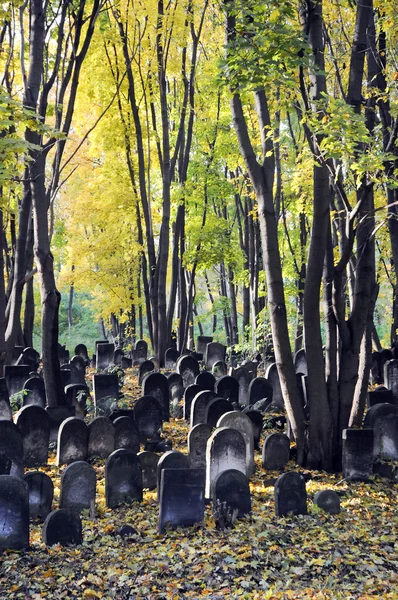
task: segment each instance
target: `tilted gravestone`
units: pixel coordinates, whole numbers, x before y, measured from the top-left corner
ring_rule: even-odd
[[[165,452],[160,458],[157,467],[157,478],[158,498],[159,500],[161,473],[164,468],[170,469],[189,468],[189,461],[187,456],[179,451],[172,451]]]
[[[288,463],[290,459],[290,440],[288,436],[282,433],[273,433],[275,434],[268,435],[264,441],[262,453],[262,465],[264,469],[271,470],[279,470],[285,467]]]
[[[9,395],[7,386],[5,378],[0,378],[0,420],[12,420],[12,410],[10,404]]]
[[[115,348],[114,343],[101,343],[97,345],[96,352],[96,366],[98,370],[103,370],[109,367],[113,362],[113,355]]]
[[[135,421],[137,425],[140,438],[140,441],[144,443],[148,440],[160,439],[160,431],[162,427],[162,409],[158,400],[151,396],[145,396],[138,399],[134,406],[134,413]]]
[[[197,394],[194,398],[191,405],[190,427],[192,428],[197,424],[206,422],[206,410],[208,405],[216,396],[215,392],[207,391],[202,391]]]
[[[54,492],[54,486],[51,478],[46,473],[38,471],[32,471],[25,474],[24,479],[28,486],[29,494],[29,515],[30,519],[35,519],[39,517],[45,519],[51,510]]]
[[[206,423],[201,423],[196,425],[189,431],[188,438],[188,451],[190,466],[193,468],[205,468],[206,464],[206,452],[207,442],[212,432],[211,428]]]
[[[88,424],[88,458],[100,457],[101,458],[106,458],[115,450],[115,435],[114,426],[111,420],[106,417],[96,417]]]
[[[88,387],[84,384],[70,384],[65,386],[65,390],[66,402],[68,406],[73,406],[75,409],[75,416],[79,418],[83,419],[86,413],[86,408],[87,402],[90,397],[90,393]]]
[[[237,469],[246,475],[246,447],[244,439],[241,433],[235,429],[224,427],[215,431],[210,437],[207,444],[206,457],[206,486],[205,493],[207,498],[211,498],[212,485],[219,473],[231,469]]]
[[[151,373],[145,377],[142,386],[142,392],[143,396],[151,396],[157,399],[162,409],[162,417],[163,421],[169,421],[169,387],[167,378],[162,373]]]
[[[39,368],[40,357],[39,353],[31,347],[26,347],[22,352],[15,364],[18,365],[24,365],[29,366],[31,372],[35,371]]]
[[[192,469],[186,468],[172,469],[167,468],[162,470],[160,485],[159,504],[160,504],[159,521],[159,532],[164,532],[167,527],[173,528],[178,527],[188,527],[204,520],[204,496],[205,474],[204,469]]]
[[[232,428],[238,430],[244,438],[246,449],[246,474],[248,477],[253,474],[255,470],[254,455],[254,440],[252,423],[247,415],[238,411],[232,411],[222,415],[217,424],[217,428],[226,427]]]
[[[153,452],[149,451],[142,451],[137,454],[140,461],[142,472],[142,481],[143,489],[153,490],[157,488],[157,467],[159,460],[159,456]]]
[[[4,462],[11,461],[11,466],[9,472],[10,475],[23,478],[23,445],[22,436],[20,430],[12,421],[0,421],[0,456],[1,456],[9,460]]]
[[[145,376],[155,371],[155,365],[153,361],[151,360],[145,360],[140,364],[138,376],[138,382],[141,386],[145,377]]]
[[[176,367],[176,371],[182,376],[184,388],[185,388],[194,383],[196,377],[199,373],[199,365],[197,360],[193,357],[188,355],[184,355],[178,359]]]
[[[227,375],[217,380],[214,387],[216,393],[218,397],[226,398],[232,402],[238,404],[239,402],[239,384],[238,380],[231,376]]]
[[[14,366],[8,365],[4,365],[4,376],[6,381],[9,394],[10,397],[24,389],[23,388],[25,383],[29,378],[30,370],[31,372],[30,366],[26,365]]]
[[[277,516],[288,516],[289,514],[298,515],[307,515],[307,498],[305,481],[302,475],[296,472],[288,472],[280,476],[275,483],[274,489],[275,511]]]
[[[342,464],[343,476],[345,480],[362,481],[367,481],[373,473],[373,462],[374,458],[373,453],[374,433],[373,429],[344,429],[342,435],[343,441]]]
[[[226,346],[217,342],[211,342],[206,345],[205,361],[206,369],[211,371],[214,364],[219,361],[225,362],[226,352]]]
[[[50,431],[51,425],[49,416],[45,409],[36,405],[29,405],[22,408],[16,415],[16,423],[21,432],[23,444],[24,462],[24,466],[30,467],[46,465],[48,461],[48,453],[50,437]]]
[[[265,378],[261,377],[257,377],[250,382],[248,392],[248,405],[253,405],[265,398],[269,400],[269,404],[271,404],[273,397],[273,389],[271,383]]]
[[[93,384],[94,400],[96,412],[97,415],[108,416],[113,409],[117,407],[117,403],[119,395],[118,375],[114,373],[112,374],[99,374],[93,375]]]
[[[196,376],[195,380],[195,384],[199,385],[203,390],[207,390],[214,391],[214,387],[216,382],[216,380],[213,374],[207,371],[202,371]],[[217,393],[217,395],[222,397],[223,395],[219,393]]]
[[[135,453],[126,449],[120,449],[114,451],[107,459],[105,467],[105,494],[107,507],[111,508],[115,508],[123,504],[131,504],[136,501],[141,502],[143,497],[142,472],[140,460]]]
[[[398,461],[398,407],[386,402],[382,404],[378,404],[372,407],[367,411],[364,422],[364,428],[372,428],[374,432],[373,454],[374,458],[381,458]]]
[[[259,449],[259,444],[263,427],[263,416],[261,412],[248,407],[244,410],[244,414],[246,414],[250,419],[252,423],[253,428],[254,446],[255,449]]]
[[[95,504],[96,492],[96,472],[94,468],[85,461],[77,461],[67,466],[62,475],[61,479],[60,502],[60,508],[64,508],[76,512],[80,512],[83,510],[93,508]]]
[[[62,422],[58,433],[57,456],[57,465],[69,464],[75,461],[84,461],[87,459],[88,447],[88,429],[85,422],[75,417],[71,417]]]
[[[135,422],[131,417],[125,416],[120,416],[113,421],[114,429],[114,448],[116,449],[123,448],[128,449],[136,453],[139,453],[140,445],[138,428]]]
[[[59,509],[51,512],[47,517],[44,523],[42,533],[43,542],[48,546],[52,546],[58,544],[62,546],[77,545],[81,545],[83,540],[81,519],[79,515],[66,509]]]
[[[31,377],[24,383],[23,392],[24,390],[23,401],[23,406],[31,405],[35,405],[43,408],[44,409],[46,405],[46,395],[44,381],[37,377]]]
[[[176,363],[179,357],[179,352],[174,348],[168,348],[165,353],[165,368],[168,369],[174,369],[176,365]]]
[[[207,344],[211,343],[213,341],[213,337],[209,336],[198,336],[197,338],[196,349],[197,353],[204,355],[205,355],[206,351]]]
[[[212,429],[216,427],[217,423],[222,416],[227,413],[232,412],[234,408],[231,402],[224,398],[218,398],[216,397],[208,403],[206,407],[205,416],[205,421]]]
[[[331,490],[321,490],[316,493],[314,497],[314,503],[320,508],[326,512],[330,514],[340,514],[340,500],[338,495],[335,491]]]
[[[275,362],[274,364],[269,365],[266,371],[265,376],[267,380],[271,383],[273,391],[273,404],[279,408],[284,408],[284,402],[279,376]]]
[[[185,421],[190,419],[191,409],[192,402],[194,398],[199,392],[204,391],[204,388],[197,384],[191,384],[185,389],[184,394],[184,406],[183,413]]]
[[[235,469],[230,469],[222,472],[217,476],[213,483],[211,496],[213,502],[213,506],[217,507],[217,500],[221,505],[225,502],[227,507],[237,511],[237,518],[241,518],[251,513],[251,501],[248,477],[240,471]]]
[[[28,485],[23,479],[10,475],[0,475],[0,549],[19,550],[26,549],[29,545],[29,496]]]

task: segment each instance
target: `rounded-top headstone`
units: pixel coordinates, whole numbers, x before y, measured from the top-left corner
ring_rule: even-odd
[[[247,415],[238,411],[231,411],[222,415],[217,423],[217,427],[229,427],[238,430],[242,435],[245,441],[246,449],[246,468],[247,466],[246,474],[249,476],[253,474],[255,469],[254,456],[254,439],[252,422]]]
[[[88,424],[88,457],[90,458],[95,457],[106,458],[115,450],[115,432],[113,422],[107,417],[96,417]]]
[[[36,405],[45,408],[46,404],[46,399],[45,386],[44,382],[41,378],[37,377],[30,377],[24,384],[23,390],[24,390],[23,402],[23,406],[32,405]]]
[[[48,460],[48,449],[50,437],[51,422],[48,414],[45,409],[38,405],[31,404],[23,407],[17,414],[16,419],[16,423],[21,432],[23,442],[24,458],[24,465],[30,467],[42,465],[46,465]]]
[[[77,461],[68,465],[62,474],[61,481],[60,508],[64,508],[78,513],[86,509],[90,509],[95,502],[96,490],[96,472],[94,468],[85,461]]]
[[[82,533],[82,526],[80,516],[66,509],[59,509],[51,512],[47,517],[44,523],[42,532],[43,542],[48,546],[52,546],[58,544],[62,546],[75,545],[81,545],[83,540]]]
[[[39,517],[45,519],[51,510],[52,502],[53,501],[54,487],[52,480],[46,473],[39,471],[31,471],[25,474],[24,479],[28,485],[29,493],[29,515],[31,519],[35,519]]]
[[[318,507],[322,509],[326,512],[330,514],[340,514],[340,499],[338,495],[335,491],[331,490],[323,490],[317,492],[314,497],[314,502]]]
[[[105,489],[106,505],[110,508],[114,508],[122,504],[130,504],[136,501],[141,502],[143,497],[142,472],[141,464],[140,460],[136,454],[129,450],[124,449],[120,449],[114,451],[108,458],[105,467]]]
[[[207,443],[206,458],[206,497],[210,499],[212,484],[220,472],[230,469],[237,469],[246,475],[247,468],[246,465],[246,447],[244,439],[241,433],[235,429],[224,427],[216,430],[210,437]]]
[[[138,453],[140,449],[140,445],[138,428],[135,422],[131,417],[125,416],[120,416],[113,421],[115,434],[115,439],[114,443],[115,449],[124,448],[128,449],[136,453]]]
[[[264,442],[262,454],[262,463],[264,469],[271,470],[279,470],[285,467],[288,463],[290,459],[290,441],[287,435],[283,434],[275,433],[268,436],[267,437]]]
[[[157,467],[159,460],[159,456],[153,452],[149,451],[142,451],[137,454],[140,461],[142,472],[142,481],[143,489],[153,490],[157,488]]]
[[[227,413],[232,412],[234,407],[230,401],[224,398],[215,398],[209,402],[206,408],[205,417],[206,422],[212,429],[216,427],[217,423],[222,416]]]
[[[204,468],[206,465],[206,452],[207,442],[212,432],[211,427],[207,424],[203,423],[199,423],[190,430],[188,436],[188,450],[190,465],[193,468]]]
[[[160,489],[160,485],[161,473],[163,469],[168,468],[166,469],[185,468],[189,468],[189,461],[188,457],[184,454],[178,451],[172,450],[167,452],[161,456],[157,465],[157,480],[158,492]]]
[[[215,386],[216,380],[213,374],[207,371],[203,371],[197,375],[195,379],[195,383],[200,386],[203,390],[209,390],[213,391]]]
[[[141,442],[144,442],[149,439],[159,438],[159,432],[162,427],[162,408],[158,400],[151,396],[143,396],[137,400],[134,406],[134,416],[138,429]]]
[[[305,481],[302,475],[296,472],[289,472],[281,475],[277,480],[274,487],[275,511],[277,516],[288,516],[289,514],[298,515],[302,514],[303,515],[307,514],[307,499]]]
[[[230,469],[220,473],[213,482],[211,495],[214,506],[219,501],[221,505],[225,502],[227,507],[233,510],[237,509],[237,518],[241,518],[251,513],[251,499],[248,479],[241,471],[234,469]]]
[[[29,546],[29,496],[28,485],[23,479],[10,475],[0,475],[0,549],[5,549],[20,550]]]
[[[188,355],[184,355],[179,358],[176,365],[176,369],[178,373],[182,376],[183,380],[183,384],[185,388],[194,383],[196,377],[199,373],[199,365],[197,360],[192,356]]]
[[[65,464],[69,464],[75,461],[86,460],[88,451],[88,429],[86,423],[82,420],[75,417],[69,417],[61,423],[58,433],[57,456],[57,465]]]
[[[2,458],[2,462],[7,463],[12,462],[9,471],[9,475],[15,476],[23,479],[23,439],[19,428],[12,421],[4,420],[0,420],[0,455]]]

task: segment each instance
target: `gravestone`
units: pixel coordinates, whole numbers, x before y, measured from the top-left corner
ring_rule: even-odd
[[[300,349],[295,353],[294,357],[294,361],[295,369],[296,373],[300,373],[305,376],[309,375],[308,374],[308,369],[306,356],[305,351],[304,349]]]
[[[9,396],[8,390],[5,378],[0,378],[0,420],[12,420],[12,410],[10,405]]]
[[[185,420],[189,420],[191,412],[191,407],[194,397],[200,392],[205,390],[199,384],[191,384],[185,389],[184,396],[184,400],[183,415]]]
[[[249,397],[249,386],[252,379],[252,375],[249,372],[245,367],[241,366],[234,370],[232,375],[237,381],[239,385],[239,392],[238,401],[240,406],[247,406]]]
[[[22,436],[20,430],[12,421],[2,420],[0,423],[0,456],[3,457],[3,461],[5,462],[11,461],[11,466],[9,472],[10,475],[23,478],[23,445]]]
[[[168,348],[165,353],[165,368],[168,369],[174,369],[176,365],[176,363],[179,357],[179,352],[174,348]]]
[[[90,393],[88,387],[84,384],[70,384],[65,387],[66,402],[68,406],[73,406],[75,409],[75,416],[78,418],[84,419],[86,412],[86,408],[87,402],[90,398]]]
[[[140,445],[138,428],[135,422],[131,417],[125,416],[120,416],[113,421],[114,429],[114,445],[115,449],[123,448],[128,449],[136,453],[138,453],[140,449]]]
[[[165,531],[166,527],[185,527],[193,525],[204,520],[204,496],[205,474],[204,469],[191,469],[187,468],[173,469],[166,468],[162,470],[159,499],[160,508],[159,519],[159,530],[161,533]]]
[[[96,472],[94,468],[85,461],[77,461],[67,466],[63,472],[61,479],[60,502],[59,506],[68,510],[79,513],[83,510],[89,510],[95,506],[96,490]]]
[[[231,376],[227,375],[217,380],[214,387],[216,393],[218,397],[226,398],[237,405],[239,401],[239,384],[238,380]]]
[[[134,407],[134,411],[135,421],[137,425],[140,438],[140,441],[144,443],[148,440],[160,439],[160,431],[162,427],[162,408],[158,400],[150,396],[145,396],[138,399]]]
[[[199,365],[197,360],[193,356],[185,355],[179,358],[176,365],[176,369],[178,373],[182,376],[184,388],[185,388],[194,383],[196,377],[199,373]]]
[[[86,366],[90,364],[90,359],[88,355],[88,350],[86,345],[84,344],[79,344],[75,347],[74,354],[74,355],[79,356],[80,356],[84,359]]]
[[[124,352],[122,348],[116,348],[113,355],[113,364],[117,366],[121,367],[124,365],[122,365],[124,354]]]
[[[4,365],[4,377],[6,381],[9,394],[10,397],[24,389],[23,388],[25,383],[29,378],[30,370],[31,372],[30,366],[26,365],[15,366],[9,365]]]
[[[251,501],[248,477],[240,471],[235,469],[230,469],[222,472],[217,476],[213,483],[211,495],[214,508],[217,504],[217,500],[221,505],[225,502],[227,506],[233,510],[237,509],[237,518],[242,518],[251,513]]]
[[[68,418],[75,416],[75,407],[67,406],[57,406],[53,407],[46,407],[46,411],[50,419],[50,442],[58,441],[58,435],[59,429],[62,423]]]
[[[111,364],[112,366],[113,356],[114,350],[115,348],[113,343],[99,343],[96,348],[96,366],[97,370],[102,370],[107,369]]]
[[[145,360],[140,365],[139,367],[138,382],[141,386],[146,375],[155,371],[155,365],[153,361],[151,360]]]
[[[206,452],[207,442],[212,432],[210,426],[204,423],[200,423],[194,426],[188,433],[188,447],[189,463],[192,468],[206,468]]]
[[[288,463],[290,459],[290,440],[288,436],[282,433],[274,433],[267,436],[263,444],[262,457],[262,465],[264,469],[271,470],[279,470],[285,467]]]
[[[237,469],[246,475],[246,447],[244,439],[241,433],[235,429],[224,427],[215,431],[210,437],[207,444],[206,457],[206,486],[205,493],[207,498],[211,498],[211,492],[213,483],[218,475],[222,472],[231,469]]]
[[[33,467],[47,464],[48,460],[48,450],[50,438],[50,431],[51,425],[49,416],[45,409],[36,405],[29,405],[22,408],[16,415],[16,424],[21,432],[23,445],[24,463],[24,467]]]
[[[257,377],[250,382],[248,390],[248,405],[251,406],[264,399],[269,400],[269,404],[271,404],[273,397],[273,390],[272,386],[269,381],[265,378],[261,377]]]
[[[206,369],[210,371],[212,370],[214,363],[220,361],[225,362],[226,352],[226,346],[220,343],[216,342],[211,342],[206,345],[205,360]]]
[[[28,485],[23,479],[10,475],[0,475],[0,549],[17,550],[21,550],[29,547],[29,498]]]
[[[276,407],[280,408],[284,408],[284,401],[280,384],[279,376],[275,362],[268,367],[266,371],[265,376],[272,386],[273,392],[273,403]]]
[[[381,362],[381,357],[380,352],[374,351],[376,352],[372,352],[371,375],[371,383],[376,385],[382,384],[384,380]]]
[[[205,412],[205,421],[211,429],[215,428],[220,418],[226,413],[228,413],[234,410],[232,403],[228,400],[224,398],[218,398],[216,397],[207,404]]]
[[[80,516],[66,509],[59,509],[51,512],[47,517],[44,523],[42,533],[43,542],[48,546],[52,546],[58,544],[62,546],[77,545],[81,545],[83,540],[82,531],[82,526]]]
[[[86,371],[86,362],[84,358],[79,355],[74,355],[70,361],[71,374],[71,378],[70,383],[75,384],[80,384],[85,385],[86,383],[85,379]]]
[[[138,340],[135,345],[135,349],[132,353],[133,366],[137,366],[141,364],[143,361],[147,359],[148,353],[148,345],[146,341],[144,340]]]
[[[131,504],[136,501],[141,502],[143,498],[143,494],[142,473],[140,460],[135,453],[126,449],[117,449],[107,459],[105,467],[105,488],[106,506],[110,508],[115,508],[123,504]]]
[[[213,364],[212,369],[212,373],[217,381],[219,379],[222,377],[226,376],[228,372],[228,367],[225,361],[217,361]]]
[[[393,359],[393,355],[390,349],[383,349],[380,353],[380,369],[383,380],[381,383],[384,383],[384,385],[388,385],[384,377],[384,369],[386,362],[391,360]]]
[[[296,515],[307,515],[307,498],[305,481],[302,475],[296,472],[289,472],[281,475],[275,483],[274,490],[275,510],[276,516],[287,516],[291,514]]]
[[[397,401],[393,395],[392,390],[388,390],[382,386],[378,386],[378,388],[372,391],[368,391],[368,406],[371,407],[381,403],[388,403],[396,405]]]
[[[169,388],[169,394],[171,398],[173,394],[173,388],[178,388],[183,387],[183,380],[180,374],[176,372],[171,372],[167,377],[168,384]]]
[[[373,453],[374,433],[373,429],[344,429],[342,435],[343,441],[342,462],[343,478],[349,481],[367,481],[373,472]]]
[[[249,478],[255,471],[254,456],[254,440],[252,423],[247,415],[238,411],[232,411],[222,415],[217,424],[217,428],[227,427],[238,430],[241,434],[245,442],[246,452],[246,474]]]
[[[195,384],[199,385],[203,390],[207,390],[214,391],[214,387],[216,382],[216,380],[213,374],[207,371],[202,371],[196,376],[195,380]],[[217,393],[217,395],[223,397],[222,394]]]
[[[69,363],[65,365],[61,365],[60,370],[61,381],[62,383],[63,388],[64,388],[71,383],[71,371],[69,364]]]
[[[118,378],[117,374],[97,374],[93,376],[93,387],[96,415],[101,414],[101,416],[108,416],[112,410],[116,408],[119,395],[119,391]]]
[[[106,417],[96,417],[88,424],[88,453],[87,455],[89,459],[95,457],[106,458],[115,450],[115,435],[114,426],[111,420]]]
[[[40,357],[39,353],[31,347],[28,347],[23,350],[15,364],[18,365],[24,365],[29,366],[31,372],[37,371],[39,367]]]
[[[213,339],[213,337],[209,336],[198,336],[197,338],[196,349],[197,353],[201,354],[204,356],[206,352],[207,344],[212,343]]]
[[[41,407],[44,409],[46,405],[46,395],[44,381],[37,377],[30,377],[24,384],[23,388],[24,392],[23,401],[23,406],[34,405]]]
[[[170,401],[171,406],[170,410],[173,417],[178,418],[182,418],[184,413],[184,408],[182,400],[184,396],[184,386],[174,386],[171,388]]]
[[[69,362],[69,358],[70,354],[69,355],[69,350],[67,350],[65,345],[63,346],[59,344],[58,345],[58,355],[61,367],[65,364]]]
[[[159,500],[160,485],[161,477],[161,473],[163,469],[170,469],[189,468],[189,462],[188,457],[184,454],[178,451],[171,450],[164,453],[160,458],[157,465],[157,480],[158,498]]]
[[[206,391],[199,392],[194,398],[191,405],[190,427],[192,428],[197,424],[206,422],[206,410],[209,403],[215,398],[216,398],[216,394],[213,392],[205,390]]]
[[[43,472],[37,471],[32,471],[25,474],[24,479],[28,486],[29,500],[29,515],[30,519],[35,519],[39,517],[45,519],[51,510],[54,492],[54,487],[51,478]]]
[[[142,472],[142,483],[143,489],[153,490],[157,488],[157,467],[159,460],[159,456],[153,452],[149,451],[141,451],[137,455],[140,461]]]
[[[255,410],[249,407],[244,410],[244,414],[246,414],[250,418],[253,427],[254,447],[256,450],[259,449],[259,444],[263,427],[263,416],[260,411]]]
[[[157,399],[162,409],[162,421],[169,421],[169,389],[167,377],[160,373],[151,373],[145,377],[142,386],[142,392],[143,396],[151,396]]]
[[[331,490],[323,490],[317,492],[314,497],[314,503],[320,508],[329,514],[340,514],[340,500],[338,495],[335,491]]]
[[[24,347],[22,346],[15,346],[12,351],[11,361],[11,365],[15,365],[16,364],[24,349]]]
[[[388,403],[375,405],[367,411],[364,422],[364,428],[372,428],[374,432],[373,453],[374,459],[379,458],[390,460],[398,461],[398,407]]]
[[[386,362],[384,366],[384,382],[387,388],[392,391],[392,393],[395,399],[398,400],[398,359],[393,359]]]
[[[132,359],[128,357],[124,356],[123,356],[121,360],[121,365],[122,369],[131,369],[132,367]]]
[[[59,428],[57,450],[57,459],[56,464],[59,466],[63,464],[69,464],[75,461],[84,461],[87,459],[88,447],[88,429],[85,422],[75,417],[70,417],[63,421]]]

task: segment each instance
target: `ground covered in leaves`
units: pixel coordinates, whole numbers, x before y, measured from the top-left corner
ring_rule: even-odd
[[[144,503],[112,510],[106,509],[104,493],[104,461],[97,460],[94,465],[97,471],[97,515],[93,519],[83,513],[83,546],[64,548],[57,546],[47,548],[41,541],[41,522],[31,524],[31,547],[25,552],[7,551],[0,555],[0,599],[89,598],[153,600],[191,598],[245,598],[249,599],[284,598],[328,598],[345,599],[398,598],[398,485],[377,477],[367,484],[341,482],[341,476],[312,472],[307,483],[308,515],[284,518],[275,517],[272,479],[280,473],[265,472],[261,467],[261,455],[256,452],[256,474],[251,478],[252,508],[251,518],[237,522],[234,529],[223,532],[216,530],[210,507],[206,508],[205,522],[192,528],[172,530],[163,535],[158,534],[158,506],[155,492],[144,492]],[[324,489],[333,489],[341,495],[342,514],[334,516],[323,513],[312,502],[315,492]],[[172,420],[164,426],[164,436],[173,440],[173,448],[186,452],[188,426],[181,420]],[[51,454],[48,467],[41,469],[53,477],[55,488],[54,508],[58,507],[60,478],[63,468],[55,467],[55,454]],[[125,390],[128,403],[139,396],[135,378],[127,376]],[[126,523],[138,532],[129,538],[121,538],[117,532]],[[287,469],[298,469],[292,462]]]

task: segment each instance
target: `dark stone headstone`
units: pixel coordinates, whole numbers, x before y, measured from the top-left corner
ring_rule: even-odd
[[[188,438],[188,450],[190,466],[193,468],[205,468],[206,464],[206,452],[207,442],[211,434],[211,428],[206,423],[201,423],[196,425],[189,431]]]
[[[155,371],[155,365],[153,361],[151,360],[145,360],[140,364],[139,369],[138,382],[141,386],[145,377],[145,376]]]
[[[134,452],[126,449],[117,449],[107,459],[105,467],[105,487],[106,505],[110,508],[115,508],[123,504],[131,504],[135,501],[141,502],[143,497],[143,488],[141,464],[140,460]]]
[[[237,381],[239,385],[239,405],[244,406],[248,406],[249,392],[249,386],[252,379],[252,375],[250,373],[245,367],[241,366],[233,371],[233,376]]]
[[[86,373],[86,362],[84,358],[79,355],[74,355],[70,361],[71,374],[71,378],[70,383],[75,384],[80,384],[85,385],[86,383],[85,379]]]
[[[380,352],[372,352],[371,375],[371,384],[382,384],[384,380],[383,374],[381,366],[381,357]]]
[[[60,508],[64,508],[74,512],[80,512],[83,510],[92,508],[95,504],[96,492],[96,473],[94,468],[85,461],[76,461],[68,466],[62,474],[61,480],[60,503]]]
[[[249,407],[243,412],[250,418],[253,427],[254,447],[255,449],[259,449],[259,444],[263,427],[263,416],[260,411],[255,410]]]
[[[12,351],[11,361],[11,365],[16,365],[16,364],[24,349],[24,347],[22,346],[15,346]]]
[[[200,392],[205,390],[199,384],[191,384],[185,389],[184,396],[184,407],[183,414],[185,420],[189,420],[191,412],[191,407],[194,397]]]
[[[300,349],[295,353],[294,357],[294,361],[295,369],[296,373],[300,373],[305,376],[309,375],[308,374],[308,372],[307,361],[305,351],[304,349]]]
[[[108,417],[96,417],[88,424],[88,459],[95,457],[106,458],[115,450],[115,432],[113,423]]]
[[[175,372],[171,372],[167,377],[169,389],[170,396],[172,395],[172,391],[173,387],[178,387],[183,386],[183,381],[182,377],[179,373]]]
[[[384,367],[386,362],[391,360],[393,359],[393,355],[390,349],[383,349],[380,353],[380,370],[383,381],[380,383],[384,383],[384,385],[388,385],[384,378]]]
[[[29,378],[29,376],[31,369],[29,365],[22,365],[18,366],[4,365],[4,376],[6,381],[9,394],[10,397],[24,389],[23,388],[25,383]]]
[[[216,379],[217,380],[222,377],[226,376],[228,372],[228,367],[226,362],[224,361],[217,361],[213,364],[212,369],[212,373]]]
[[[141,467],[142,471],[142,481],[143,489],[153,490],[157,488],[157,467],[159,460],[159,456],[153,452],[149,451],[138,452],[137,456],[140,460]]]
[[[44,523],[42,533],[43,542],[48,546],[52,546],[58,544],[62,546],[75,545],[81,545],[83,540],[82,533],[82,525],[79,515],[66,509],[59,509],[51,512],[47,517]]]
[[[367,481],[373,472],[373,462],[374,458],[373,454],[374,434],[373,429],[345,429],[342,434],[343,438],[343,451],[342,455],[343,477],[347,480],[352,480]]]
[[[206,422],[206,410],[208,405],[211,401],[217,397],[215,393],[210,391],[206,391],[199,392],[194,398],[191,405],[190,426],[192,429],[197,424]]]
[[[21,432],[17,426],[12,421],[4,420],[0,422],[0,454],[3,458],[2,461],[6,462],[11,461],[11,466],[9,474],[23,479],[23,444]]]
[[[114,351],[113,358],[113,364],[117,366],[123,367],[122,363],[124,355],[123,349],[119,348],[118,348]]]
[[[257,402],[266,398],[271,404],[273,397],[273,390],[272,386],[269,381],[265,378],[261,377],[257,377],[250,382],[248,392],[248,405],[253,405],[257,403]]]
[[[75,417],[70,417],[62,422],[58,433],[57,456],[57,465],[68,464],[77,461],[86,461],[88,450],[88,429],[86,423],[82,420]]]
[[[374,458],[381,458],[398,461],[398,407],[386,402],[385,404],[378,404],[372,407],[367,411],[364,422],[364,428],[372,428],[374,432],[373,454]]]
[[[0,420],[12,420],[12,410],[10,405],[9,396],[8,390],[5,378],[0,378]]]
[[[199,385],[203,390],[207,390],[214,391],[215,387],[216,380],[213,374],[207,371],[203,371],[197,375],[195,379],[195,384]],[[223,397],[223,395],[217,392],[217,396]]]
[[[165,353],[165,368],[168,369],[174,369],[176,365],[176,363],[179,357],[179,352],[174,348],[168,348]]]
[[[132,362],[133,366],[139,366],[142,362],[146,360],[148,355],[148,346],[146,340],[138,340],[135,345],[135,349],[131,353]]]
[[[46,395],[44,381],[37,377],[30,377],[24,384],[23,390],[24,390],[23,402],[23,406],[34,405],[41,407],[44,409],[46,405]]]
[[[125,416],[121,416],[113,421],[114,429],[114,445],[115,449],[124,448],[133,451],[134,453],[138,453],[140,449],[140,445],[138,428],[135,422],[131,417]]]
[[[74,354],[76,356],[81,356],[84,360],[86,365],[89,365],[90,361],[90,359],[88,355],[88,350],[86,345],[84,344],[79,344],[75,347]]]
[[[206,408],[205,417],[205,422],[209,425],[211,429],[215,428],[220,418],[226,413],[233,412],[234,408],[231,402],[224,398],[217,398],[211,400],[208,404]]]
[[[275,511],[277,516],[288,516],[289,514],[298,515],[303,515],[307,514],[307,498],[305,481],[302,475],[296,472],[288,472],[280,476],[275,483],[274,489]]]
[[[270,435],[265,439],[262,452],[262,464],[264,469],[271,470],[279,470],[285,467],[288,463],[290,459],[290,440],[287,435],[280,433],[275,433]]]
[[[102,343],[97,345],[96,352],[96,366],[98,370],[102,370],[106,369],[113,364],[113,356],[115,347],[113,343]]]
[[[57,441],[59,429],[62,423],[68,418],[75,416],[75,407],[65,406],[57,406],[53,407],[46,407],[46,411],[50,419],[50,441]]]
[[[135,421],[137,425],[141,442],[145,443],[148,440],[155,439],[159,439],[159,433],[162,427],[162,408],[158,400],[151,396],[145,396],[138,399],[134,407],[134,411]]]
[[[174,469],[167,468],[162,471],[159,500],[160,507],[159,522],[159,531],[164,532],[167,527],[175,528],[180,526],[185,527],[193,525],[204,520],[204,495],[205,473],[203,469],[196,469],[182,468]]]
[[[218,475],[225,470],[236,469],[246,475],[247,471],[246,454],[246,448],[245,441],[241,433],[235,429],[224,427],[215,431],[210,437],[207,444],[206,457],[206,497],[210,498],[213,483]]]
[[[79,418],[83,419],[86,413],[86,408],[87,402],[90,397],[90,393],[87,385],[83,384],[70,384],[65,387],[66,402],[68,406],[73,406],[75,409],[75,416]]]
[[[216,506],[218,500],[222,504],[225,502],[227,506],[233,510],[237,509],[237,518],[241,518],[251,513],[251,501],[248,477],[240,471],[235,469],[230,469],[222,472],[217,476],[213,483],[211,497],[214,505]]]
[[[178,373],[182,376],[184,388],[185,388],[194,383],[196,377],[199,373],[199,365],[197,360],[193,356],[185,355],[179,358],[177,362],[176,369]]]
[[[162,417],[163,421],[169,421],[169,387],[167,377],[160,373],[151,373],[145,377],[142,386],[142,392],[143,396],[151,396],[157,399],[162,409]]]
[[[394,359],[387,361],[384,365],[384,382],[387,388],[392,391],[394,397],[398,402],[398,359]]]
[[[276,363],[269,365],[266,371],[265,376],[267,380],[271,383],[273,391],[273,404],[280,408],[284,408],[284,401],[280,383],[279,375],[277,370]]]
[[[245,442],[246,450],[246,473],[248,477],[253,474],[255,470],[254,455],[254,439],[252,422],[247,415],[238,411],[230,411],[222,415],[216,424],[218,428],[225,427],[238,430],[242,435]]]
[[[26,347],[22,352],[15,364],[18,365],[26,365],[30,367],[30,371],[37,371],[38,367],[39,367],[40,357],[39,353],[31,347]]]
[[[22,408],[18,413],[16,417],[16,423],[21,432],[23,444],[24,460],[24,465],[27,467],[46,465],[48,460],[48,450],[50,438],[50,431],[51,425],[49,416],[45,409],[36,405],[29,405]]]
[[[50,477],[45,473],[38,471],[32,471],[25,474],[24,479],[28,486],[29,494],[29,515],[30,519],[35,519],[39,517],[45,519],[51,510],[54,491],[53,483]]]
[[[29,500],[28,485],[23,479],[10,475],[0,475],[0,549],[21,550],[29,546]]]
[[[119,395],[119,387],[117,374],[113,373],[111,374],[99,374],[93,375],[93,386],[96,415],[107,416],[116,408]]]
[[[378,390],[370,391],[368,393],[368,406],[371,407],[381,403],[385,403],[396,404],[397,400],[395,399],[391,390],[383,389]]]
[[[212,370],[214,363],[220,361],[225,362],[226,352],[226,346],[220,343],[216,342],[211,342],[206,345],[205,360],[206,369],[210,371]]]
[[[121,360],[121,367],[124,369],[131,369],[132,367],[132,359],[128,357],[124,356],[123,356]]]
[[[159,498],[160,485],[161,477],[161,473],[163,469],[172,469],[189,468],[189,460],[187,456],[179,451],[175,451],[171,450],[162,455],[159,460],[157,467],[157,475],[158,497]]]
[[[65,365],[62,365],[60,369],[60,373],[62,385],[64,388],[71,383],[71,370],[69,366],[69,363]]]
[[[207,345],[213,341],[213,337],[209,336],[198,336],[197,340],[196,349],[197,352],[205,356]]]
[[[314,503],[320,508],[326,512],[330,514],[340,514],[340,499],[338,495],[335,491],[331,490],[323,490],[317,492],[314,497]]]
[[[231,376],[225,375],[216,381],[214,388],[217,396],[227,399],[236,404],[238,404],[239,400],[239,384],[238,380]]]

